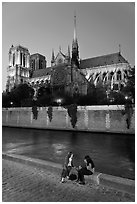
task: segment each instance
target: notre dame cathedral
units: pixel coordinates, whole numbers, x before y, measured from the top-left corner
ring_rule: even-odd
[[[36,94],[40,87],[46,87],[50,84],[51,87],[56,90],[58,89],[62,90],[71,95],[76,93],[82,95],[86,95],[90,84],[94,84],[95,86],[99,83],[106,84],[110,84],[109,88],[117,91],[121,89],[121,86],[125,85],[126,80],[130,66],[126,59],[121,55],[120,49],[119,52],[101,56],[81,60],[79,57],[79,47],[77,38],[76,33],[76,16],[74,16],[74,35],[72,43],[72,51],[70,51],[69,45],[66,54],[63,54],[60,47],[57,55],[54,54],[54,50],[52,50],[51,61],[51,66],[47,67],[46,57],[37,53],[30,55],[29,50],[21,45],[15,46],[12,45],[9,51],[9,64],[7,70],[8,75],[6,87],[6,90],[10,92],[13,87],[19,85],[17,84],[26,83],[34,88]]]

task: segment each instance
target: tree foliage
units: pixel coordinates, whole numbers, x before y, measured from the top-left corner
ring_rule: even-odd
[[[135,67],[131,68],[129,71],[129,75],[127,77],[127,82],[125,87],[123,87],[121,91],[126,95],[134,99],[135,102]]]
[[[52,106],[49,106],[47,112],[49,119],[50,123],[52,121],[53,115],[53,110]]]
[[[10,107],[12,102],[12,106],[20,107],[21,106],[27,106],[31,105],[31,103],[33,96],[34,92],[33,88],[32,88],[27,84],[21,84],[16,87],[15,87],[11,90],[12,91],[3,95],[3,107],[7,106],[8,107]],[[8,106],[7,105],[5,102],[6,98],[9,103]]]
[[[105,86],[100,82],[99,85],[98,83],[95,89],[95,93],[94,96],[96,100],[96,105],[103,105],[108,103],[107,94],[107,87]]]
[[[67,105],[68,115],[69,115],[71,119],[70,119],[72,127],[75,128],[77,121],[77,105],[76,104],[72,104],[68,106]]]
[[[10,101],[9,93],[3,92],[2,95],[2,107],[5,107],[6,108],[11,106]]]

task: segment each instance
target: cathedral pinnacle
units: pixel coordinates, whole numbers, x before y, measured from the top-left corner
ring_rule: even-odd
[[[121,45],[119,43],[119,54],[121,54]]]
[[[59,46],[59,52],[61,52],[61,46]]]
[[[53,66],[55,61],[54,50],[52,48],[52,55],[51,62],[51,66]]]
[[[54,50],[52,48],[52,60],[53,62],[55,58],[54,55]]]
[[[68,57],[70,57],[70,48],[68,44]]]

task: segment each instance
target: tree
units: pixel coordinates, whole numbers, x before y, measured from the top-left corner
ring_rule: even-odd
[[[129,98],[133,98],[135,103],[135,67],[131,68],[129,71],[129,75],[127,77],[127,82],[125,87],[123,87],[121,91],[126,95],[124,96],[128,96]]]
[[[32,100],[34,93],[34,89],[27,84],[21,84],[17,86],[18,87],[13,88],[9,94],[10,100],[11,101],[13,102],[13,106],[17,106],[19,107],[23,105],[24,106],[28,106],[27,101],[32,101]]]
[[[119,105],[117,104],[121,105],[119,104],[125,104],[125,95],[124,97],[123,93],[119,92],[121,91],[117,92],[113,90],[111,90],[109,94],[109,103],[112,104]]]
[[[77,105],[76,104],[72,104],[68,106],[67,107],[69,117],[70,115],[71,121],[70,119],[72,127],[75,128],[77,121]]]
[[[50,84],[49,86],[49,83],[47,87],[45,87],[43,86],[38,89],[37,100],[37,105],[40,106],[50,105],[52,96]]]
[[[5,108],[10,107],[11,106],[10,101],[9,93],[5,92],[3,92],[2,95],[2,107]]]
[[[96,103],[98,105],[103,105],[108,103],[107,87],[108,86],[104,86],[101,82],[99,83],[98,83],[95,89],[95,93]]]

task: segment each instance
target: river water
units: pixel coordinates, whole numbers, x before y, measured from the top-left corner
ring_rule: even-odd
[[[84,155],[90,155],[94,162],[95,163],[96,171],[108,174],[122,177],[126,178],[135,179],[135,135],[114,134],[90,133],[79,132],[59,131],[44,130],[30,129],[16,128],[2,127],[2,150],[9,153],[18,154],[40,159],[52,161],[58,163],[63,163],[65,157],[68,151],[72,151],[74,154],[74,163],[77,167],[82,162]]]

